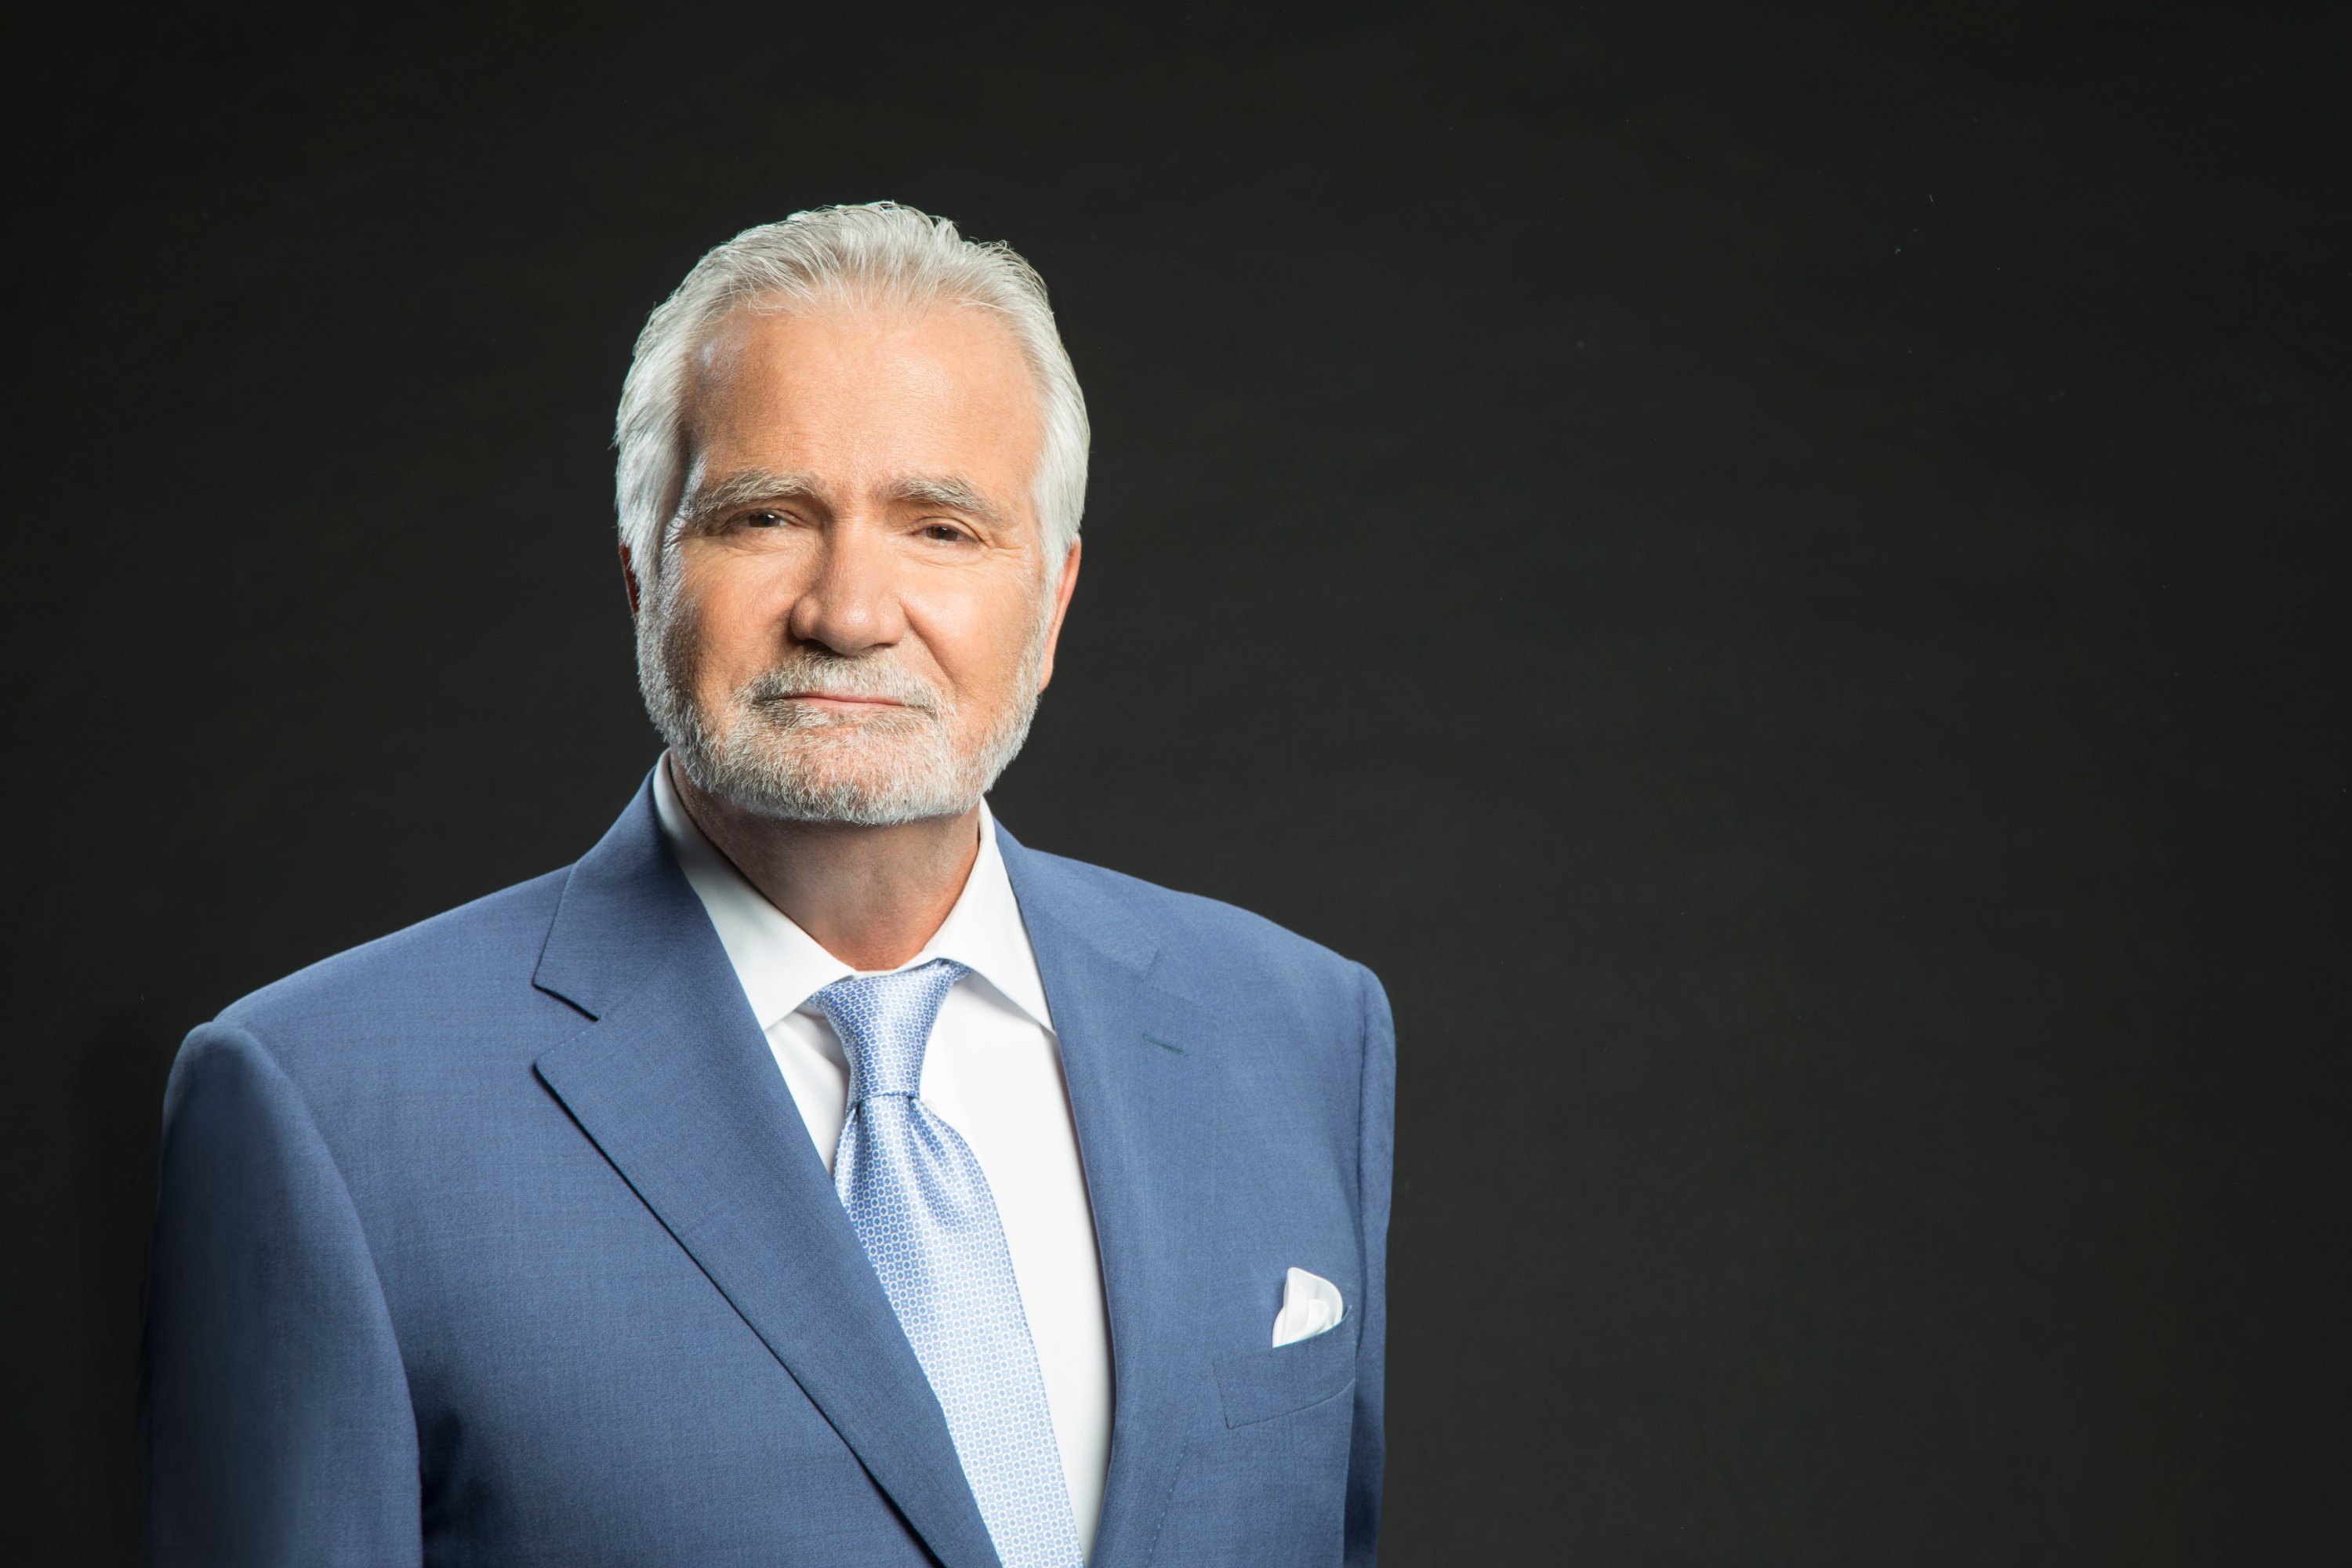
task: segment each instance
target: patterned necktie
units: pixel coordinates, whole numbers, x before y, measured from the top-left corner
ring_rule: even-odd
[[[1081,1568],[1083,1560],[1041,1373],[996,1209],[982,1170],[960,1135],[919,1099],[921,1069],[929,1035],[945,996],[968,969],[950,960],[937,960],[914,969],[846,979],[824,987],[810,1001],[832,1023],[850,1065],[849,1107],[835,1162],[835,1188],[937,1398],[979,1510],[1005,1568]]]

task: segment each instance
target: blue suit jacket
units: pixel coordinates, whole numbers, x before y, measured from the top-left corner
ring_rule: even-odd
[[[992,1564],[997,1562],[932,1394],[848,1222],[712,928],[666,847],[646,789],[581,862],[326,962],[243,1000],[188,1037],[167,1089],[144,1389],[151,1555],[156,1563],[239,1564]],[[1017,846],[1002,843],[1055,1020],[1099,1243],[1112,1335],[1116,1420],[1094,1564],[1328,1563],[1372,1559],[1381,1492],[1384,1237],[1390,1201],[1394,1044],[1384,994],[1368,971],[1244,912]],[[1279,1350],[1267,1343],[1289,1266],[1335,1281],[1348,1308],[1339,1330]]]

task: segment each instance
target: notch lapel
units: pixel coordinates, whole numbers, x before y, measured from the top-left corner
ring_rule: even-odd
[[[998,1562],[937,1402],[840,1203],[709,921],[660,837],[649,789],[643,789],[621,821],[572,873],[534,981],[590,1015],[591,1025],[538,1058],[537,1071],[589,1137],[795,1380],[946,1568],[994,1568]]]
[[[1088,1568],[1146,1563],[1211,1379],[1193,1310],[1213,1189],[1219,1073],[1207,1015],[1194,1004],[1150,984],[1154,945],[1111,905],[1045,858],[1023,849],[999,825],[1000,841],[1053,1014],[1094,1220],[1109,1319],[1115,1390],[1112,1441],[1104,1502]]]

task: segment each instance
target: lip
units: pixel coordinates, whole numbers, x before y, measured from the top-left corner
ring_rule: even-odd
[[[844,695],[822,692],[793,692],[786,697],[786,700],[845,707],[902,707],[906,705],[891,699]]]

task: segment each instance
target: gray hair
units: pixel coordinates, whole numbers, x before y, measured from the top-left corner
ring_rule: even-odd
[[[996,314],[1013,333],[1037,388],[1043,437],[1030,487],[1051,573],[1076,541],[1084,505],[1090,435],[1083,395],[1054,321],[1045,284],[1034,268],[1006,244],[966,241],[952,223],[891,202],[818,208],[747,230],[705,254],[667,300],[652,312],[635,344],[614,424],[616,520],[641,589],[654,583],[686,481],[688,381],[696,357],[728,315],[741,308],[789,310],[845,302],[977,308]]]

